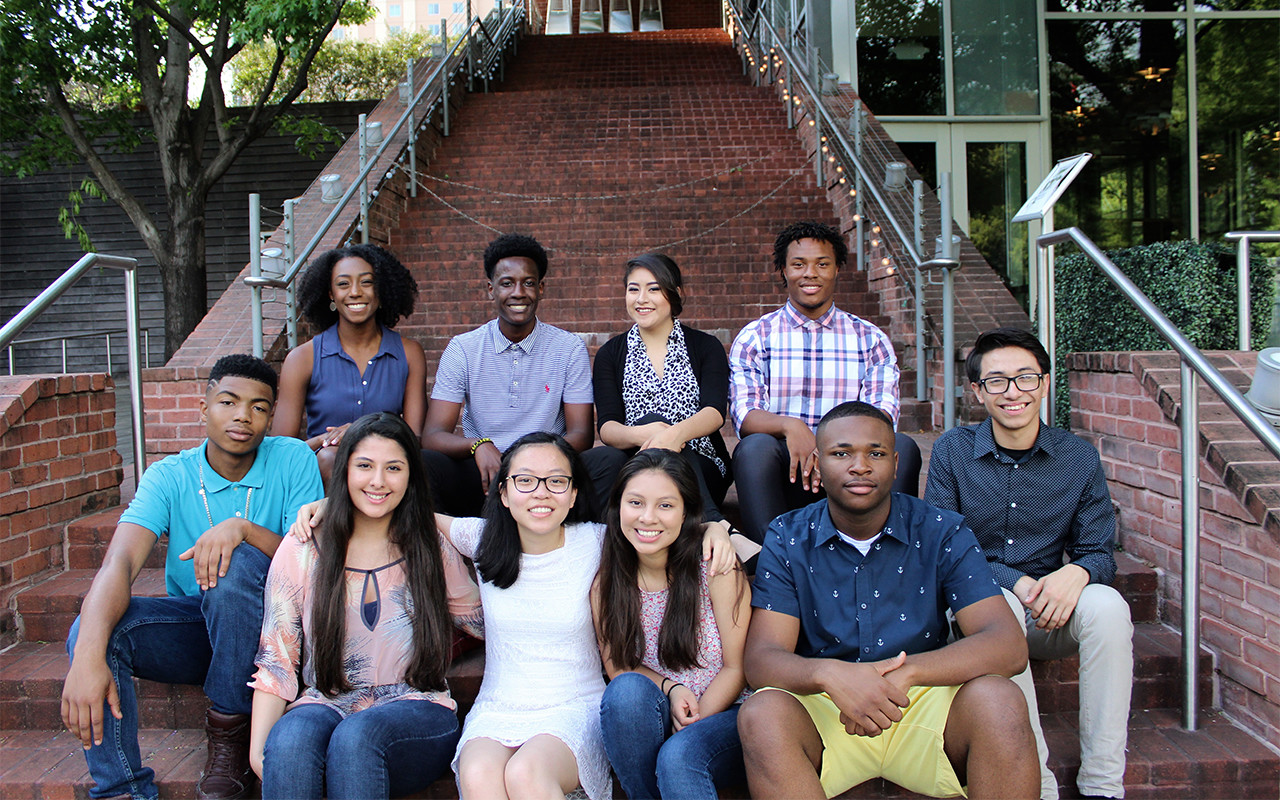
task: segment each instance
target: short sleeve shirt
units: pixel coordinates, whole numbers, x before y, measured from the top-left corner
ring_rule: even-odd
[[[935,508],[913,497],[894,492],[886,526],[865,557],[839,536],[824,500],[778,517],[770,524],[758,563],[752,598],[752,606],[798,618],[801,628],[795,651],[801,656],[833,658],[849,661],[876,661],[904,651],[911,655],[944,647],[948,631],[947,610],[957,611],[1000,592],[978,543],[959,514]]]
[[[209,465],[205,452],[208,441],[165,458],[145,470],[132,502],[121,516],[120,522],[140,525],[158,536],[169,536],[165,567],[166,589],[169,596],[197,596],[201,593],[195,579],[193,562],[177,558],[212,526],[230,518],[245,517],[251,522],[282,536],[296,517],[300,506],[325,496],[315,456],[305,442],[292,437],[267,436],[259,445],[253,465],[241,480],[231,483]],[[200,496],[202,474],[209,511]]]
[[[496,319],[476,329],[452,338],[441,357],[431,399],[464,404],[461,421],[464,436],[471,438],[490,437],[499,450],[505,451],[516,439],[528,433],[542,431],[563,435],[567,431],[563,404],[592,404],[593,398],[590,362],[586,348],[579,336],[539,321],[532,332],[521,342],[510,342],[501,332]]]

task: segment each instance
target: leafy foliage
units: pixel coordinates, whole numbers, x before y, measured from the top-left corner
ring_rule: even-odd
[[[248,145],[274,127],[287,123],[316,134],[315,122],[288,120],[292,103],[305,90],[315,54],[335,24],[359,24],[374,14],[369,0],[0,0],[0,142],[0,170],[26,178],[55,164],[82,164],[93,178],[71,194],[58,222],[66,233],[88,243],[75,218],[85,194],[107,198],[125,211],[159,267],[165,294],[166,350],[171,354],[205,314],[205,208],[209,192]],[[155,139],[166,191],[165,215],[157,215],[134,196],[101,158],[105,149],[130,152],[144,137]],[[257,42],[271,51],[271,69],[241,119],[232,121],[222,87],[223,71],[233,56]],[[151,128],[142,133],[131,123],[138,112],[147,115]],[[289,59],[296,65],[286,79],[279,72]],[[215,135],[219,147],[207,151],[205,142]]]
[[[1190,341],[1201,349],[1234,349],[1238,346],[1237,273],[1235,250],[1222,245],[1177,240],[1108,251],[1107,256],[1129,277]],[[1075,352],[1171,349],[1167,342],[1085,255],[1076,252],[1056,259],[1057,360],[1056,389],[1057,425],[1069,426],[1069,398],[1066,367],[1067,356]],[[1275,272],[1267,260],[1256,255],[1250,262],[1251,344],[1254,349],[1263,347],[1270,322],[1275,291]]]
[[[307,88],[298,98],[298,102],[330,102],[382,98],[397,84],[405,79],[406,62],[411,58],[421,58],[429,52],[430,45],[439,39],[422,32],[402,32],[391,37],[384,43],[348,40],[326,42],[317,53],[312,66]],[[243,101],[260,95],[273,68],[274,56],[273,48],[268,43],[259,43],[245,48],[231,65],[233,73],[232,94],[235,99]],[[289,84],[298,67],[297,58],[285,60],[282,70],[283,82]]]

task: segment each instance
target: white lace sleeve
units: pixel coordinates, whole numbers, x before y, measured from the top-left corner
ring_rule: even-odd
[[[484,520],[480,518],[466,518],[460,517],[454,519],[451,528],[448,533],[448,537],[454,546],[460,553],[468,558],[474,558],[475,554],[478,549],[484,526]]]

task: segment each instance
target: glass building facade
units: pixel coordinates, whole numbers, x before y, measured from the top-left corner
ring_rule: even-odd
[[[851,84],[931,185],[940,171],[951,172],[957,222],[1025,304],[1032,243],[1026,226],[1008,220],[1058,159],[1086,151],[1095,156],[1055,208],[1055,226],[1077,225],[1102,246],[1112,248],[1173,239],[1212,240],[1231,230],[1280,230],[1280,0],[1226,0],[1193,4],[1180,0],[761,0],[777,29],[788,31],[791,47]]]

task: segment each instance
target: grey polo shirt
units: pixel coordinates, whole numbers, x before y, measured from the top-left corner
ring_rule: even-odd
[[[469,438],[489,437],[502,452],[523,434],[541,431],[563,435],[566,431],[563,404],[592,404],[593,396],[590,363],[586,347],[577,335],[538,321],[529,336],[515,344],[502,335],[496,318],[476,329],[453,337],[440,359],[431,399],[464,404],[461,420],[464,435]]]

